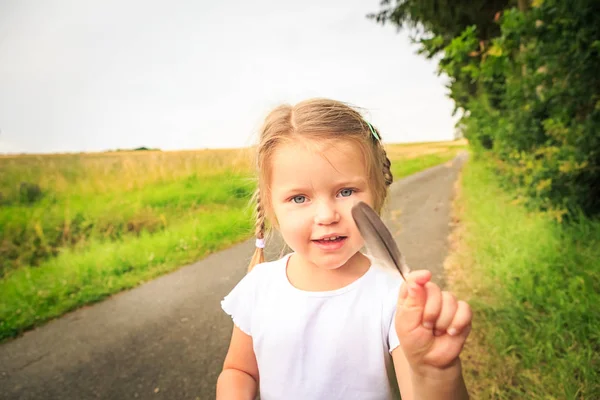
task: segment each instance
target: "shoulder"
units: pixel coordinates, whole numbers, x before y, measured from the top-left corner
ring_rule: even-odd
[[[221,300],[221,306],[224,311],[231,316],[235,324],[245,333],[251,336],[253,331],[253,325],[255,321],[254,315],[257,305],[264,303],[264,299],[277,294],[281,291],[282,283],[281,275],[285,273],[286,256],[279,260],[258,264],[242,278],[228,294]]]
[[[279,259],[271,261],[266,261],[262,263],[258,264],[248,272],[247,276],[251,276],[256,279],[272,276],[277,274],[286,268],[287,262],[292,253],[287,254]]]
[[[272,261],[268,261],[258,264],[243,277],[241,283],[265,289],[268,287],[280,282],[282,277],[285,272],[286,264],[290,254],[288,254],[277,260]]]

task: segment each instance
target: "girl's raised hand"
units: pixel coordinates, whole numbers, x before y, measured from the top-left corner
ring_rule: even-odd
[[[430,281],[431,273],[425,270],[412,271],[406,278],[406,282],[401,286],[396,314],[396,330],[405,356],[414,372],[426,374],[429,369],[443,369],[452,365],[456,362],[471,328],[472,313],[468,304],[463,301],[457,301],[453,295],[440,289],[437,285]]]

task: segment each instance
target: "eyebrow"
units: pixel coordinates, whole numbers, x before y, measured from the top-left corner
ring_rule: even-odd
[[[368,183],[366,179],[361,177],[356,178],[347,180],[341,180],[337,182],[334,182],[332,186],[337,187],[348,187],[365,185],[365,187]],[[291,186],[287,187],[284,187],[281,191],[284,193],[301,192],[306,190],[308,188],[305,186]]]

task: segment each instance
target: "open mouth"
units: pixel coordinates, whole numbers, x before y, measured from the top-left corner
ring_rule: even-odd
[[[332,237],[324,239],[314,240],[313,241],[321,250],[328,251],[336,251],[342,248],[347,238],[346,236],[335,236],[337,237]]]
[[[334,236],[336,237],[325,238],[327,239],[312,240],[315,242],[324,244],[333,243],[338,243],[346,239],[346,236]]]

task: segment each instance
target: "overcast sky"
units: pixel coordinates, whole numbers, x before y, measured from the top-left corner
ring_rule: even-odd
[[[232,1],[180,0],[0,0],[0,153],[97,151],[144,146],[168,150],[247,146],[252,144],[261,121],[271,108],[282,102],[295,102],[310,97],[329,97],[358,105],[368,110],[368,118],[380,129],[387,143],[452,140],[455,120],[451,115],[453,104],[446,96],[445,77],[437,77],[435,64],[416,54],[417,46],[411,44],[407,33],[399,33],[391,26],[383,27],[364,16],[379,9],[379,0]]]

